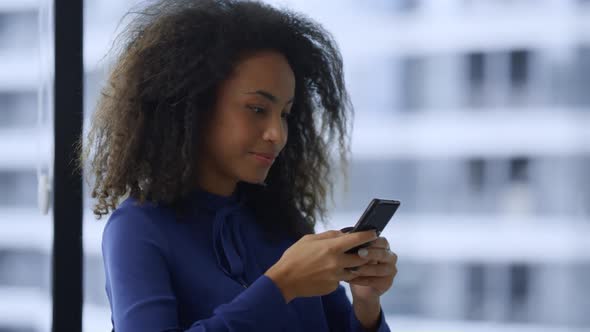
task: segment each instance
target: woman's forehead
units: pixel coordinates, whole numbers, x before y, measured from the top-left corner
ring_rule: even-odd
[[[268,99],[275,99],[280,102],[286,102],[293,97],[295,86],[295,76],[286,58],[278,52],[266,51],[254,53],[242,58],[236,65],[232,75],[227,81],[226,87],[232,89],[245,93],[262,92],[257,94]]]

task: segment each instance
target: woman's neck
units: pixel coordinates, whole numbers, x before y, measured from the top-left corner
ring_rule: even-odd
[[[198,178],[197,185],[198,188],[207,192],[221,196],[228,197],[232,195],[236,189],[237,182],[213,173],[201,172],[201,176]]]

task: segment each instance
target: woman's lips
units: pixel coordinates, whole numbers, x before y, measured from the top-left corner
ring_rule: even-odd
[[[271,165],[274,161],[274,155],[270,154],[260,153],[251,152],[251,153],[257,160],[266,165]]]

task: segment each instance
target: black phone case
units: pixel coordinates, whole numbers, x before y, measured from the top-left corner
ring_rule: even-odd
[[[377,232],[378,237],[400,206],[400,202],[395,200],[389,200],[374,198],[369,204],[359,219],[355,226],[343,228],[341,231],[346,233],[353,232],[363,231],[375,229]],[[345,253],[356,253],[361,248],[369,246],[372,242],[368,242],[350,249]]]

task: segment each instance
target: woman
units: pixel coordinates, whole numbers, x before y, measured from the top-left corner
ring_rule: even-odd
[[[344,85],[341,56],[332,38],[322,27],[303,16],[256,2],[197,0],[189,1],[162,1],[138,13],[126,31],[125,43],[98,104],[81,161],[88,161],[94,183],[92,197],[98,199],[93,212],[99,217],[112,212],[105,227],[102,241],[107,293],[115,331],[389,331],[380,306],[380,296],[392,286],[397,258],[389,249],[388,241],[371,231],[347,234],[333,230],[318,234],[313,231],[317,220],[325,220],[325,198],[332,189],[330,146],[336,141],[342,166],[346,164],[348,148],[348,113],[353,112]],[[370,247],[350,255],[344,251],[372,240]],[[351,304],[340,281],[350,283],[353,300]]]

